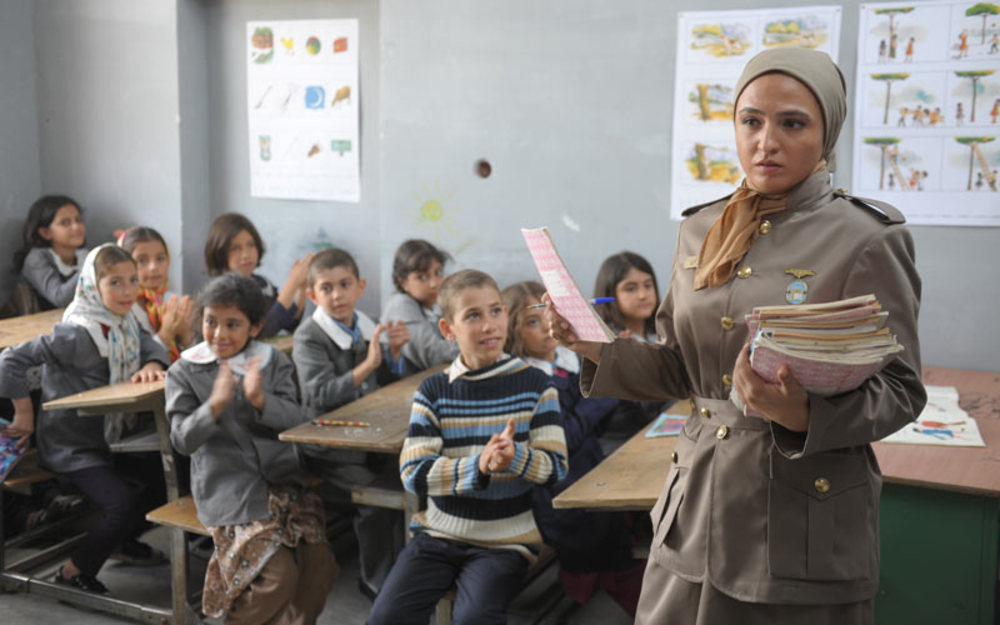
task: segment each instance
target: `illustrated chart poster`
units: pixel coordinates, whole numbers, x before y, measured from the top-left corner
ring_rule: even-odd
[[[853,193],[886,201],[901,209],[910,224],[1000,226],[1000,3],[963,1],[868,4],[860,5],[854,135]]]
[[[719,198],[731,193],[744,177],[736,151],[733,122],[735,85],[746,62],[760,51],[780,47],[801,47],[823,51],[837,61],[841,13],[840,6],[809,6],[774,9],[729,11],[681,12],[678,17],[677,55],[673,122],[671,218],[679,220],[685,208]]]
[[[247,22],[247,91],[251,195],[257,197],[360,202],[359,135],[359,29],[357,19],[339,20],[308,20]]]

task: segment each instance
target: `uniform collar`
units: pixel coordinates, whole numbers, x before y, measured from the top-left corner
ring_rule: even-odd
[[[366,341],[370,341],[376,328],[375,322],[361,311],[355,310],[354,315],[353,332],[342,323],[332,317],[321,308],[317,307],[312,314],[312,318],[328,337],[342,350],[348,350],[356,340],[355,332],[359,333],[360,337]]]
[[[557,368],[565,371],[570,374],[578,374],[580,370],[580,363],[579,359],[575,353],[561,345],[557,345],[556,348],[554,361],[547,361],[538,358],[528,357],[523,358],[525,362],[545,372],[547,375],[552,376]]]
[[[234,374],[241,376],[245,375],[249,367],[250,360],[255,357],[260,359],[260,368],[264,369],[269,363],[274,351],[274,346],[255,340],[251,340],[247,346],[238,354],[225,360]],[[203,341],[182,352],[180,356],[183,360],[198,364],[212,364],[221,360],[210,348],[207,342]]]
[[[449,382],[452,383],[459,378],[467,375],[471,372],[478,372],[486,370],[493,366],[493,364],[478,370],[471,370],[462,360],[460,353],[447,369]],[[502,353],[494,365],[505,360],[510,358],[510,354]]]

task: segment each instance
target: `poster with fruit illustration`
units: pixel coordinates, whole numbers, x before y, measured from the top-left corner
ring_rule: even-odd
[[[290,20],[247,23],[247,87],[248,135],[251,196],[261,197],[356,203],[360,201],[359,136],[359,29],[357,19],[338,20]]]

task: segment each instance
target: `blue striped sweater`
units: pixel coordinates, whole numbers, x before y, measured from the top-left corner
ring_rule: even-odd
[[[552,485],[566,477],[567,455],[558,395],[548,376],[517,358],[509,358],[482,369],[468,372],[449,383],[448,369],[426,378],[415,394],[407,437],[399,460],[404,488],[426,501],[426,509],[413,515],[411,530],[482,546],[516,549],[531,560],[542,540],[532,514],[532,488],[536,485]],[[515,455],[509,470],[487,476],[478,471],[479,456],[492,434],[501,432],[512,417],[515,423]]]

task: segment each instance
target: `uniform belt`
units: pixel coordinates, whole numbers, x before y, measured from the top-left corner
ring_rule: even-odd
[[[715,426],[724,425],[731,429],[770,430],[770,423],[766,419],[755,417],[747,417],[728,399],[714,399],[695,396],[691,398],[694,408],[692,414],[692,418],[701,420]]]

